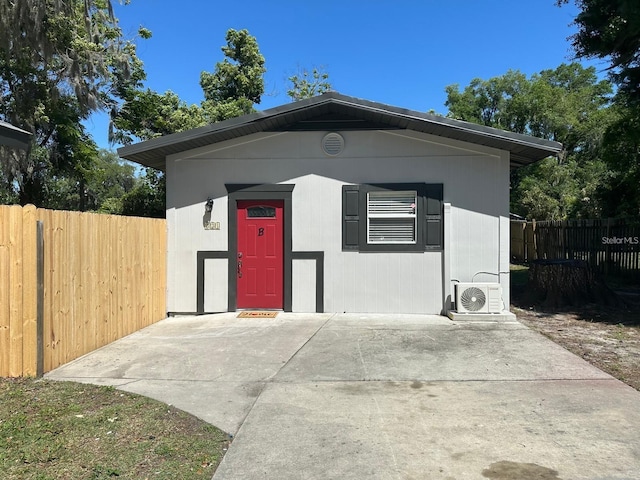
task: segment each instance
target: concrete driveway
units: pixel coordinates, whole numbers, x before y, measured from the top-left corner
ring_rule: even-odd
[[[193,414],[234,435],[234,441],[213,479],[491,479],[496,480],[557,479],[628,480],[640,478],[640,393],[618,381],[517,322],[455,322],[437,316],[280,313],[275,319],[240,319],[231,314],[170,318],[129,336],[47,374],[50,379],[106,384],[164,401]]]

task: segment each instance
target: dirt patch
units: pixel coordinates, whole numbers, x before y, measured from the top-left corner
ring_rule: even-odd
[[[489,468],[482,471],[483,476],[491,480],[509,480],[524,479],[547,480],[561,480],[558,476],[558,472],[554,470],[531,463],[519,463],[507,461],[503,461],[492,464]]]
[[[620,306],[614,308],[595,304],[591,304],[564,309],[546,310],[532,302],[527,296],[526,284],[523,282],[513,285],[512,311],[522,323],[546,336],[555,342],[599,368],[640,391],[640,289],[632,288],[616,291],[622,301]]]

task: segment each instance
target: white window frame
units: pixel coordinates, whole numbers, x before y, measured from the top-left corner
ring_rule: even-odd
[[[418,217],[417,212],[418,192],[414,190],[386,191],[380,191],[372,190],[367,193],[367,203],[366,207],[367,221],[367,244],[376,245],[387,245],[391,244],[404,245],[414,245],[417,243],[418,231]],[[402,220],[413,219],[413,240],[400,240],[391,238],[375,239],[371,239],[371,219],[395,219]],[[380,198],[389,197],[389,198],[405,196],[412,196],[413,198],[410,204],[405,212],[399,211],[393,212],[391,208],[386,208],[387,212],[371,212],[371,196]]]

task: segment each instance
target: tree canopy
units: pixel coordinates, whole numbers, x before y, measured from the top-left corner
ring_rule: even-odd
[[[119,159],[116,153],[101,148],[91,163],[91,168],[82,172],[79,182],[77,176],[56,175],[47,179],[45,185],[47,197],[47,207],[64,210],[81,210],[98,211],[106,213],[121,213],[121,198],[136,186],[135,170],[134,166]]]
[[[295,101],[313,97],[331,91],[332,86],[329,80],[329,74],[321,68],[314,68],[310,71],[307,69],[301,69],[296,73],[289,77],[287,81],[291,82],[291,86],[287,92],[288,96]]]
[[[143,86],[146,76],[142,63],[137,57],[134,39],[125,39],[115,17],[109,0],[26,0],[18,2],[0,2],[0,118],[32,133],[33,141],[27,152],[2,146],[3,162],[0,166],[0,200],[4,203],[29,203],[52,208],[107,211],[113,213],[160,215],[164,208],[164,178],[160,172],[149,172],[136,179],[132,168],[99,149],[82,124],[96,110],[111,112],[110,140],[122,143],[148,139],[193,128],[253,111],[254,105],[260,102],[264,89],[264,58],[260,53],[256,39],[245,30],[228,30],[222,51],[225,59],[216,64],[213,72],[203,72],[200,79],[204,98],[200,105],[189,105],[172,92],[158,93]],[[150,38],[151,32],[140,27],[139,38]]]
[[[259,104],[264,91],[265,60],[259,50],[257,40],[246,30],[229,29],[226,34],[226,45],[220,48],[225,58],[216,64],[213,72],[201,72],[200,85],[203,91],[203,100],[200,105],[189,105],[170,90],[162,94],[143,87],[144,75],[137,75],[137,81],[122,85],[120,97],[125,100],[119,109],[113,109],[111,139],[126,144],[132,143],[136,139],[145,140],[202,126],[211,123],[253,112],[255,104]],[[124,195],[121,202],[122,214],[134,215],[164,216],[164,194],[166,186],[164,174],[148,168],[131,191]]]
[[[200,105],[189,105],[169,90],[163,94],[143,88],[144,77],[140,75],[135,84],[127,84],[122,90],[122,96],[125,100],[121,107],[113,112],[112,118],[113,126],[111,139],[126,144],[132,143],[136,139],[145,140],[198,127],[211,123],[253,112],[255,104],[260,103],[264,90],[265,60],[259,50],[257,40],[246,30],[237,31],[231,28],[226,35],[226,45],[221,48],[225,58],[216,64],[213,72],[201,72],[200,82],[204,98]]]
[[[264,81],[263,76],[266,71],[264,58],[260,52],[255,37],[251,36],[247,30],[239,30],[229,29],[226,35],[227,45],[222,47],[222,51],[225,57],[223,61],[216,64],[213,72],[201,72],[200,82],[204,95],[202,107],[209,122],[219,121],[249,113],[254,112],[254,104],[259,104],[264,91]]]
[[[33,134],[33,143],[29,151],[5,150],[5,161],[1,166],[5,197],[24,203],[44,204],[46,196],[46,184],[48,179],[61,174],[80,176],[91,168],[91,161],[97,156],[97,147],[83,127],[81,121],[97,110],[110,108],[118,102],[115,86],[131,82],[131,73],[140,63],[136,56],[135,45],[124,38],[112,11],[110,2],[103,0],[48,0],[44,1],[22,0],[18,2],[0,2],[0,117]]]
[[[577,63],[559,65],[556,69],[544,70],[528,78],[519,71],[509,71],[504,75],[487,80],[475,79],[460,92],[458,84],[446,87],[449,116],[463,120],[561,142],[565,148],[557,159],[550,158],[519,170],[512,177],[512,211],[523,216],[540,219],[558,219],[599,216],[604,207],[598,195],[603,186],[605,166],[602,160],[602,140],[606,127],[614,120],[608,107],[612,93],[611,83],[598,78],[594,67],[585,68]]]
[[[580,11],[573,22],[578,28],[578,32],[571,37],[572,45],[578,57],[607,59],[611,64],[612,79],[636,104],[640,104],[640,3],[636,0],[576,0],[575,2]],[[568,3],[569,0],[557,0],[558,5]]]
[[[580,10],[574,21],[579,30],[571,39],[574,50],[579,58],[599,58],[611,63],[608,69],[611,80],[618,86],[612,110],[613,122],[607,126],[602,142],[602,157],[609,169],[607,173],[607,186],[603,190],[602,197],[606,199],[603,214],[609,216],[640,215],[640,112],[640,3],[636,0],[576,0],[575,4]],[[569,0],[557,0],[558,5],[567,4]]]

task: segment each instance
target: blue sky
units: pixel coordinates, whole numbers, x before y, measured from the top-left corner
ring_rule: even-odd
[[[506,73],[509,69],[518,70],[528,75],[572,61],[572,51],[568,38],[575,30],[571,23],[576,13],[573,3],[557,8],[553,0],[326,0],[315,2],[300,0],[242,0],[230,1],[202,0],[131,0],[130,5],[121,5],[114,1],[115,13],[126,36],[133,37],[141,25],[153,31],[152,39],[138,41],[138,54],[144,63],[148,78],[145,85],[161,93],[170,89],[188,103],[199,103],[203,97],[198,78],[202,70],[213,71],[215,64],[224,58],[220,49],[225,43],[225,35],[228,28],[247,29],[255,37],[266,60],[265,93],[258,109],[262,110],[289,102],[287,78],[302,68],[322,67],[329,75],[333,89],[343,94],[420,111],[447,112],[445,86],[456,83],[463,87],[476,77],[486,79]],[[105,115],[91,118],[86,125],[100,147],[107,148]],[[595,64],[601,71],[606,66]]]

